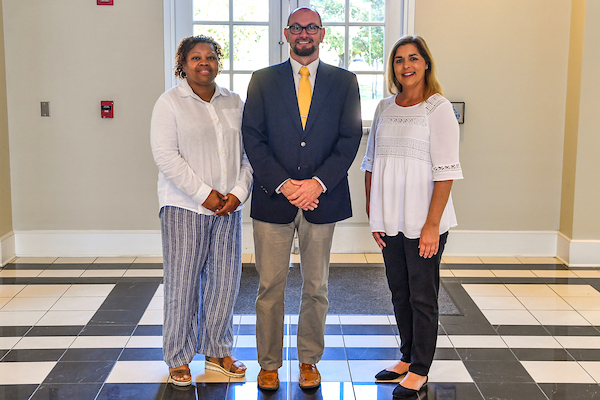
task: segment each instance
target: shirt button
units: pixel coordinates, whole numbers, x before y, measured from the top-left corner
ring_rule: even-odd
[[[302,168],[299,166],[296,168],[299,170]]]
[[[306,146],[306,142],[302,141],[304,142],[301,142],[300,146],[301,144],[301,147],[305,147]]]

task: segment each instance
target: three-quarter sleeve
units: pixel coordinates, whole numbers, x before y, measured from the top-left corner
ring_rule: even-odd
[[[377,105],[371,126],[367,144],[366,153],[361,164],[361,170],[367,172],[372,172],[375,155],[375,138],[377,133],[377,129],[382,107],[383,100]]]
[[[459,127],[451,103],[444,98],[438,95],[438,99],[433,101],[431,114],[427,117],[430,130],[430,151],[432,164],[433,180],[435,181],[456,180],[463,179],[462,169],[459,160]]]

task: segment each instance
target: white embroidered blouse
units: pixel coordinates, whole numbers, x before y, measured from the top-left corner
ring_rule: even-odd
[[[459,127],[450,102],[440,94],[434,94],[425,101],[416,105],[407,107],[398,106],[395,102],[395,95],[382,100],[376,110],[372,125],[365,156],[361,166],[362,171],[372,171],[370,199],[370,227],[372,232],[383,232],[387,235],[394,236],[401,232],[408,238],[419,238],[427,217],[435,181],[455,180],[464,178],[459,161]],[[440,234],[457,225],[456,217],[451,196],[440,220]]]

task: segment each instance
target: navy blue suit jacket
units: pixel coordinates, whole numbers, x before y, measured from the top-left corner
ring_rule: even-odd
[[[362,129],[359,91],[356,76],[351,72],[320,62],[317,71],[306,128],[302,128],[291,64],[289,61],[254,72],[248,88],[248,93],[243,115],[242,132],[245,150],[254,171],[254,182],[251,205],[251,218],[272,223],[291,223],[299,210],[282,194],[276,194],[276,188],[288,178],[303,180],[316,176],[326,185],[327,191],[320,195],[318,206],[314,211],[304,211],[305,218],[312,223],[332,223],[348,218],[352,215],[347,173],[356,155],[362,135]]]

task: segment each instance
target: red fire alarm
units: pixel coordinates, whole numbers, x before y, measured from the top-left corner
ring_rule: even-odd
[[[114,102],[112,101],[101,101],[101,117],[104,118],[113,118],[113,106]]]
[[[113,0],[97,0],[97,5],[113,5]]]

